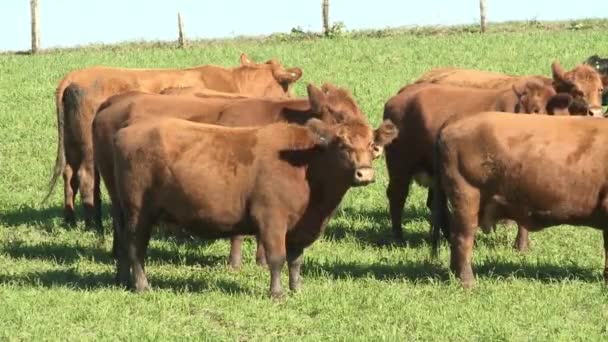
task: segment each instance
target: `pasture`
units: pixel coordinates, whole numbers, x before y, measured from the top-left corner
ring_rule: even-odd
[[[510,247],[517,229],[500,226],[495,234],[478,234],[473,264],[479,284],[473,290],[463,290],[448,272],[448,248],[444,245],[438,260],[430,260],[425,190],[415,185],[405,209],[404,227],[408,245],[393,244],[385,194],[387,179],[383,158],[374,163],[378,174],[375,184],[350,190],[323,237],[305,251],[302,291],[275,302],[268,298],[268,272],[254,264],[254,239],[244,245],[244,267],[236,273],[227,266],[228,241],[183,241],[160,234],[154,235],[148,255],[147,272],[154,291],[139,295],[114,286],[114,264],[110,255],[111,235],[108,228],[103,242],[80,223],[75,229],[62,226],[61,190],[58,186],[48,203],[41,205],[55,158],[57,133],[53,93],[58,81],[70,70],[95,65],[134,67],[184,67],[201,64],[237,65],[241,51],[260,62],[276,56],[284,65],[301,67],[305,74],[295,86],[296,95],[304,95],[307,82],[319,85],[326,81],[349,88],[375,127],[381,120],[384,102],[400,88],[431,68],[450,65],[516,74],[550,74],[550,63],[557,58],[567,70],[593,54],[608,55],[607,29],[589,30],[534,30],[484,34],[404,35],[301,40],[233,41],[200,44],[181,51],[168,46],[128,44],[113,47],[60,50],[34,56],[0,54],[0,340],[94,340],[139,339],[265,340],[286,339],[313,340],[600,340],[608,338],[608,293],[602,280],[603,254],[601,232],[588,228],[558,227],[531,234],[531,251],[519,254]],[[104,206],[105,227],[111,226]]]

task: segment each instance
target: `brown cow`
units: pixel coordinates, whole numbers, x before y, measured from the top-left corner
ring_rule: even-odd
[[[497,89],[509,87],[513,84],[524,79],[534,79],[539,80],[547,85],[553,85],[555,89],[558,93],[568,93],[577,98],[582,98],[589,103],[589,115],[601,117],[603,114],[603,110],[601,106],[602,101],[601,99],[604,87],[602,78],[596,69],[586,64],[577,65],[574,69],[566,72],[561,66],[558,61],[554,61],[551,66],[553,79],[541,75],[531,76],[512,76],[494,72],[453,68],[444,68],[434,69],[422,75],[415,83],[431,83],[482,88],[487,89]]]
[[[399,129],[399,137],[386,147],[386,163],[389,176],[387,194],[394,238],[403,242],[402,221],[402,213],[412,179],[416,178],[421,185],[432,186],[428,179],[432,176],[432,147],[439,128],[449,117],[455,114],[461,115],[486,110],[527,113],[545,113],[549,102],[551,112],[561,112],[571,103],[562,101],[565,95],[556,96],[552,87],[544,85],[537,80],[528,80],[516,85],[512,88],[491,90],[424,83],[414,84],[402,88],[401,92],[388,100],[385,105],[384,118],[392,121]],[[527,245],[527,232],[519,232],[516,244],[517,248],[525,249]],[[430,188],[427,204],[430,208],[432,192]]]
[[[446,123],[438,135],[435,153],[437,188],[434,200],[433,220],[434,250],[436,255],[440,229],[449,229],[451,244],[451,268],[465,287],[472,287],[475,281],[471,266],[472,252],[475,232],[480,225],[485,232],[499,219],[512,219],[533,232],[551,226],[563,224],[579,226],[589,226],[603,230],[606,259],[604,278],[608,282],[608,199],[608,122],[604,119],[584,117],[525,116],[491,112],[486,112]],[[449,200],[452,211],[450,215],[447,206]]]
[[[137,92],[131,92],[113,96],[103,103],[93,122],[93,138],[95,165],[105,183],[112,203],[113,219],[117,221],[117,205],[113,171],[113,153],[112,136],[123,126],[140,120],[157,119],[163,117],[173,117],[203,123],[211,123],[224,126],[259,126],[281,121],[304,124],[308,119],[315,117],[329,123],[341,122],[349,118],[365,120],[365,116],[354,99],[347,90],[326,83],[320,89],[310,84],[307,86],[308,98],[291,99],[268,99],[257,98],[243,99],[221,98],[206,98],[167,96]],[[234,236],[231,242],[230,265],[236,268],[240,266],[242,261],[241,252],[242,237]],[[257,264],[264,264],[264,250],[259,244],[256,258]],[[374,145],[374,158],[380,154],[381,145]],[[97,207],[96,214],[100,216],[100,207]],[[115,254],[115,244],[112,252]],[[95,186],[99,190],[99,183]],[[99,205],[100,199],[95,201]],[[102,221],[99,216],[97,222]]]
[[[56,99],[58,126],[58,145],[57,156],[49,192],[45,200],[50,196],[59,175],[63,173],[64,183],[64,217],[67,223],[75,224],[74,201],[76,193],[80,191],[85,210],[85,222],[91,226],[94,207],[94,173],[92,149],[91,124],[99,105],[110,96],[132,90],[137,90],[155,93],[170,87],[198,86],[224,92],[232,92],[255,96],[267,96],[276,97],[289,95],[289,87],[301,77],[302,71],[298,68],[284,69],[277,60],[272,59],[262,64],[254,64],[245,54],[241,54],[241,66],[233,68],[228,68],[212,65],[206,65],[185,69],[133,69],[127,68],[93,67],[71,72],[60,82],[56,92]]]
[[[340,124],[328,125],[314,118],[304,126],[282,123],[277,123],[261,127],[233,128],[204,124],[172,118],[157,120],[142,120],[119,130],[114,137],[114,152],[116,185],[121,205],[119,260],[117,264],[117,279],[123,284],[128,285],[131,269],[135,291],[143,291],[150,288],[144,271],[144,262],[152,225],[163,218],[177,223],[204,237],[215,238],[246,234],[258,235],[265,249],[271,276],[270,291],[274,298],[282,295],[280,273],[286,259],[289,267],[289,289],[296,291],[300,286],[300,269],[304,250],[322,234],[329,219],[350,186],[366,185],[374,180],[374,171],[372,166],[374,134],[366,122],[358,119],[347,120]],[[386,122],[377,130],[387,133],[384,142],[389,142],[396,134],[396,129],[390,122]]]

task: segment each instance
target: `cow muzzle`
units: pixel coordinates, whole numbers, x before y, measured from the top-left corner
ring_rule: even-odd
[[[374,170],[372,167],[362,167],[355,170],[353,181],[353,186],[363,186],[374,182],[375,181]]]
[[[604,112],[602,107],[596,106],[598,107],[594,106],[593,107],[589,107],[589,115],[593,116],[594,117],[604,117]]]

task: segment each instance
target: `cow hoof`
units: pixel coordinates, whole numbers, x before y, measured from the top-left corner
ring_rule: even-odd
[[[241,269],[242,265],[242,260],[234,260],[230,259],[229,261],[229,265],[230,267],[233,271],[237,271]]]
[[[463,280],[462,282],[461,280],[461,284],[463,288],[464,289],[471,289],[475,287],[475,280]]]
[[[145,283],[137,284],[135,284],[134,288],[134,292],[138,293],[151,292],[151,289],[148,283],[146,281]]]
[[[528,244],[521,244],[517,243],[512,247],[518,252],[522,252],[520,253],[526,252],[530,249],[529,248]]]
[[[281,300],[285,298],[285,294],[281,291],[271,291],[271,295],[270,293],[271,299],[276,300]]]

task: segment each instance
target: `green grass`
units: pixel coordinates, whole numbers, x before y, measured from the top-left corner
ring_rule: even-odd
[[[242,50],[258,61],[276,57],[289,66],[302,66],[305,75],[295,88],[299,95],[305,94],[305,83],[331,82],[350,89],[374,125],[380,122],[384,102],[405,84],[432,67],[451,65],[520,74],[550,74],[550,63],[557,57],[567,69],[593,54],[608,55],[608,30],[605,22],[594,29],[519,30],[482,35],[465,32],[442,35],[395,34],[376,38],[371,35],[352,35],[335,39],[231,41],[194,45],[188,50],[176,50],[168,46],[138,45],[54,51],[35,56],[0,54],[0,340],[21,340],[157,340],[191,338],[204,340],[347,339],[374,340],[604,340],[608,338],[608,292],[602,283],[603,254],[601,233],[588,228],[558,227],[531,234],[532,250],[522,255],[510,248],[516,232],[513,227],[503,227],[490,236],[480,235],[474,251],[474,265],[479,285],[471,291],[462,290],[447,270],[448,251],[445,245],[437,262],[429,258],[426,191],[414,185],[405,213],[404,228],[410,240],[409,246],[392,245],[385,192],[387,182],[384,160],[377,161],[378,181],[369,187],[351,190],[324,236],[305,252],[303,291],[276,302],[267,297],[269,273],[253,263],[254,243],[249,240],[245,247],[245,265],[239,273],[229,270],[226,262],[228,247],[227,241],[183,242],[157,235],[153,240],[146,267],[154,291],[140,296],[113,286],[114,267],[109,253],[110,234],[103,243],[82,227],[67,229],[61,225],[61,191],[56,191],[47,205],[40,206],[55,158],[56,136],[53,93],[59,78],[72,69],[99,64],[130,67],[182,67],[206,63],[235,65]]]

